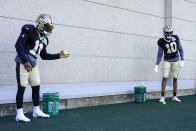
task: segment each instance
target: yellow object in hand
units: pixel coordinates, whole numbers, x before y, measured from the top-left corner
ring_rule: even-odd
[[[71,54],[66,50],[64,48],[63,52],[65,56],[67,56]]]

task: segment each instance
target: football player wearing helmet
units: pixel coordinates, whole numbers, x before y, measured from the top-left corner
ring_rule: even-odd
[[[184,57],[184,55],[182,47],[180,43],[179,37],[177,35],[173,35],[173,31],[172,26],[171,26],[168,25],[163,28],[163,32],[164,38],[160,38],[157,43],[158,44],[158,48],[157,59],[156,64],[154,68],[154,71],[157,72],[159,71],[159,65],[161,61],[163,55],[164,53],[163,71],[162,87],[161,92],[161,97],[159,101],[159,102],[164,103],[165,103],[165,90],[170,70],[171,69],[173,77],[173,96],[172,100],[177,102],[181,102],[181,100],[176,96],[177,90],[177,81],[179,69],[179,67],[183,67],[184,65],[184,61],[183,63]],[[180,60],[179,58],[180,55]]]
[[[39,55],[43,60],[53,60],[61,58],[65,58],[69,56],[69,54],[64,54],[62,50],[60,53],[55,54],[51,54],[47,53],[46,48],[48,46],[49,42],[48,37],[52,32],[54,24],[52,18],[47,14],[41,14],[37,17],[36,22],[36,26],[29,24],[23,26],[21,30],[21,32],[17,41],[15,45],[17,55],[15,59],[16,63],[16,75],[18,87],[16,97],[16,102],[17,110],[16,121],[30,122],[29,121],[31,120],[25,116],[23,110],[23,99],[25,88],[28,84],[30,84],[32,88],[32,98],[34,107],[33,108],[33,112],[32,114],[34,118],[41,117],[49,117],[49,115],[44,113],[40,110],[39,104],[40,84],[40,76],[38,66],[36,62],[36,61]]]

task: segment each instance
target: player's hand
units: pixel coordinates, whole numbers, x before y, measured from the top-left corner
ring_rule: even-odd
[[[157,65],[155,65],[154,70],[155,72],[159,72],[159,66]]]
[[[180,61],[180,68],[183,68],[184,66],[184,61]]]
[[[70,56],[70,54],[68,52],[62,51],[59,53],[59,57],[62,58],[66,58]]]
[[[25,64],[24,62],[24,66],[27,71],[28,72],[32,71],[32,65],[28,62],[26,62]]]

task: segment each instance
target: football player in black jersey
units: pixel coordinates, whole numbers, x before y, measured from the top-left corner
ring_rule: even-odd
[[[159,65],[161,61],[163,55],[164,53],[163,71],[163,77],[162,84],[161,97],[159,101],[159,102],[164,103],[165,103],[165,90],[170,70],[171,69],[173,77],[173,96],[172,100],[177,102],[181,102],[181,100],[176,96],[177,90],[177,81],[179,69],[179,67],[183,67],[184,65],[184,55],[182,47],[178,36],[177,35],[173,35],[173,31],[172,26],[165,26],[163,29],[164,38],[160,38],[158,41],[158,51],[156,65],[154,69],[155,73],[159,71]]]
[[[17,121],[29,122],[31,120],[25,116],[23,110],[23,99],[25,88],[28,84],[30,84],[32,88],[32,98],[34,107],[33,108],[33,114],[32,114],[34,118],[41,117],[49,117],[49,115],[44,113],[40,110],[39,104],[40,92],[40,76],[38,66],[36,62],[36,61],[39,55],[43,60],[53,60],[61,58],[65,58],[69,56],[69,54],[64,54],[62,50],[60,53],[55,54],[51,54],[47,53],[46,49],[49,43],[48,36],[52,33],[53,27],[54,26],[52,18],[47,14],[40,14],[36,20],[36,26],[29,24],[22,27],[20,35],[15,45],[17,55],[15,59],[16,63],[16,75],[18,87],[16,98],[17,111],[16,120]]]

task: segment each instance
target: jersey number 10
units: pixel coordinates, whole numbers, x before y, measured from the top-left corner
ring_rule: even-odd
[[[177,51],[177,46],[175,42],[173,42],[169,44],[166,44],[167,52],[168,54],[173,53]]]

